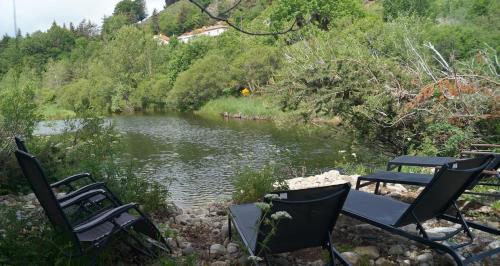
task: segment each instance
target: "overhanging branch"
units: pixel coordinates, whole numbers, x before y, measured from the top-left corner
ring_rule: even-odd
[[[300,28],[295,28],[295,27],[297,23],[297,19],[295,19],[295,20],[289,28],[283,31],[271,32],[251,32],[243,29],[234,24],[235,23],[230,22],[228,18],[221,17],[221,14],[222,15],[226,14],[234,9],[243,1],[239,1],[234,5],[225,11],[218,15],[215,15],[210,12],[204,7],[196,1],[194,0],[187,0],[198,7],[203,13],[207,14],[210,18],[227,23],[227,25],[235,29],[236,30],[245,34],[257,36],[266,36],[281,35],[294,31],[296,31]]]

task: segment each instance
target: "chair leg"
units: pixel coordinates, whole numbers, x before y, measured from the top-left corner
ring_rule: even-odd
[[[379,194],[379,192],[380,182],[376,182],[376,184],[374,194]]]
[[[355,189],[358,190],[359,190],[361,181],[359,178],[357,180]]]
[[[231,226],[232,228],[231,221],[232,223],[231,218],[231,217],[232,216],[228,215],[228,237],[230,242],[232,238],[232,231]]]
[[[335,259],[338,259],[340,263],[344,265],[351,266],[351,264],[341,256],[339,252],[334,248],[331,238],[331,234],[329,232],[328,235],[328,243],[330,257],[332,262],[333,263],[329,264],[335,266]]]

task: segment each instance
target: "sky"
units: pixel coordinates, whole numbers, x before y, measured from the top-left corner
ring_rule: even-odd
[[[10,36],[14,36],[13,2],[15,1],[17,18],[17,27],[20,28],[23,35],[34,32],[38,30],[44,31],[50,28],[51,24],[55,21],[60,25],[64,23],[68,26],[71,21],[75,26],[84,19],[90,19],[94,24],[102,25],[102,17],[112,15],[115,5],[121,0],[0,0],[0,37],[6,34]],[[165,3],[165,0],[145,0],[148,14],[152,13],[153,9],[162,10]]]

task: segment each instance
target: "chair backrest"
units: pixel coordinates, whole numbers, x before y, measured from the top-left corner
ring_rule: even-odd
[[[272,205],[271,209],[262,220],[274,221],[276,232],[271,233],[273,226],[264,222],[259,226],[259,234],[257,240],[257,254],[262,250],[271,254],[278,253],[311,247],[323,246],[327,243],[329,234],[333,228],[350,189],[350,184],[344,184],[327,187],[306,189],[294,191],[282,192],[287,194],[287,199],[272,200]],[[293,219],[281,219],[277,221],[272,218],[272,215],[280,211],[286,211]]]
[[[72,232],[71,227],[54,194],[48,183],[43,171],[36,157],[21,150],[16,150],[15,154],[19,164],[33,191],[55,229]]]
[[[493,156],[493,158],[484,170],[496,171],[499,169],[500,165],[500,154],[491,154],[493,155],[489,155],[489,156]],[[472,182],[471,183],[468,188],[469,190],[471,189],[480,182],[483,177],[487,177],[489,175],[482,173]],[[487,156],[481,156],[477,158],[482,158],[487,157]]]
[[[17,136],[14,137],[17,148],[22,151],[27,153],[28,152],[29,152],[25,144],[24,140]]]
[[[476,158],[460,161],[455,169],[453,163],[444,165],[434,176],[434,177],[398,220],[394,226],[403,226],[409,224],[415,223],[416,219],[422,223],[430,219],[435,218],[444,213],[465,190],[470,186],[471,182],[474,182],[491,161],[493,157],[489,156],[488,157]]]

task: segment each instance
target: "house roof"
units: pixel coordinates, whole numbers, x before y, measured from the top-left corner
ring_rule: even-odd
[[[211,26],[199,28],[189,32],[183,33],[183,34],[179,36],[179,38],[192,36],[195,35],[202,34],[202,33],[214,30],[221,29],[221,28],[225,29],[229,28],[226,24],[222,22],[221,24],[220,22],[216,24]]]

